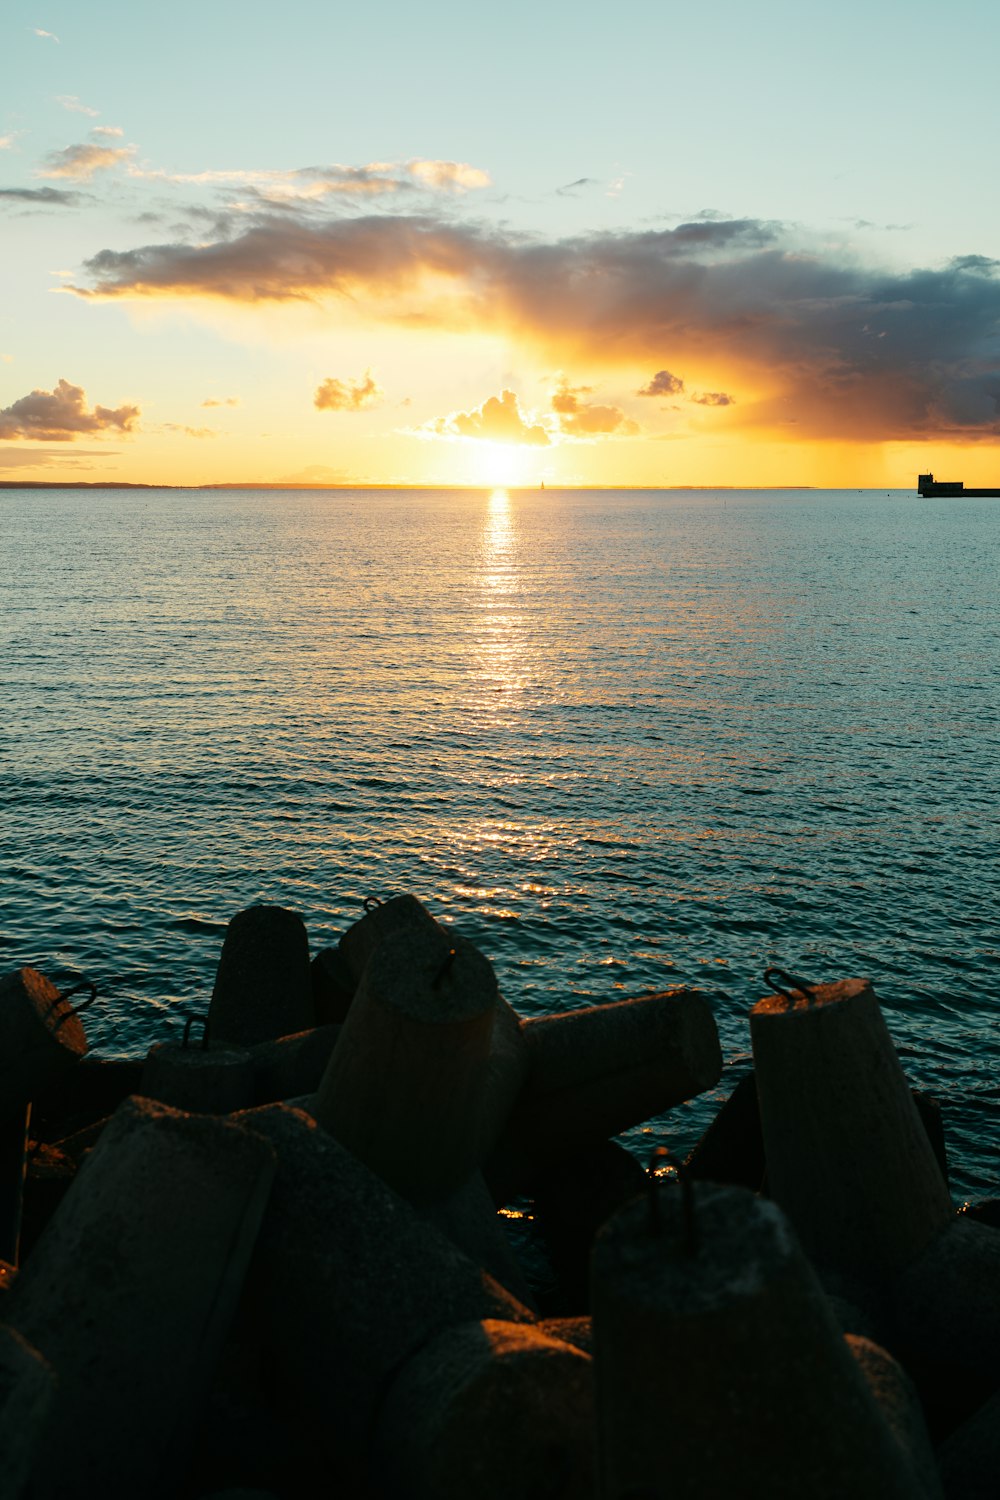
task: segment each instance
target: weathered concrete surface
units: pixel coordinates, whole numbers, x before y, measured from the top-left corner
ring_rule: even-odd
[[[31,1111],[31,1104],[23,1104],[0,1110],[0,1259],[17,1266],[19,1258],[22,1213],[27,1160],[28,1133]]]
[[[223,1046],[209,1048],[171,1043],[159,1043],[152,1046],[147,1055],[139,1091],[143,1097],[151,1098],[177,1109],[200,1113],[225,1114],[248,1107],[253,1101],[254,1070],[250,1053],[245,1049]]]
[[[731,1495],[818,1500],[913,1500],[934,1494],[901,1452],[827,1305],[822,1289],[780,1208],[742,1189],[694,1183],[694,1246],[680,1189],[665,1186],[621,1208],[599,1234],[594,1246],[592,1295],[602,1498],[647,1491],[682,1500]]]
[[[531,1322],[531,1314],[307,1115],[279,1104],[250,1111],[238,1118],[273,1143],[279,1166],[254,1260],[252,1296],[267,1320],[267,1337],[277,1384],[306,1420],[334,1432],[338,1443],[357,1452],[366,1448],[376,1407],[393,1372],[419,1347],[445,1326],[485,1318]]]
[[[1000,1230],[958,1214],[949,1225],[894,1282],[891,1298],[901,1350],[948,1364],[956,1364],[1000,1383]]]
[[[315,1100],[313,1112],[318,1122],[391,1186],[415,1202],[430,1203],[453,1193],[479,1165],[484,1141],[508,1100],[490,1085],[491,1045],[499,998],[493,969],[479,950],[458,935],[430,921],[395,931],[380,941],[371,954]]]
[[[752,1191],[760,1191],[765,1178],[766,1162],[754,1074],[752,1070],[741,1077],[685,1161],[684,1168],[689,1178],[746,1187]]]
[[[0,1324],[0,1500],[28,1500],[30,1475],[39,1446],[44,1437],[55,1392],[55,1380],[51,1368],[38,1351],[12,1328]]]
[[[521,1030],[528,1063],[526,1082],[486,1167],[487,1180],[513,1187],[530,1185],[535,1175],[584,1147],[594,1145],[714,1086],[721,1074],[722,1062],[718,1033],[708,1000],[695,991],[676,990],[523,1022]]]
[[[369,960],[376,949],[386,938],[399,934],[444,931],[447,936],[448,929],[443,929],[423,904],[415,896],[404,894],[389,899],[374,907],[342,934],[338,944],[343,966],[338,969],[339,981],[342,987],[356,991]]]
[[[591,1249],[595,1235],[607,1219],[625,1202],[644,1189],[647,1176],[635,1157],[616,1142],[606,1141],[582,1149],[535,1179],[533,1186],[535,1226],[540,1231],[557,1284],[547,1293],[546,1307],[553,1312],[567,1315],[584,1313],[589,1307]]]
[[[969,1420],[949,1436],[937,1451],[937,1458],[946,1500],[996,1500],[1000,1490],[1000,1389]]]
[[[904,1369],[883,1346],[864,1336],[846,1334],[845,1340],[901,1452],[922,1480],[925,1494],[940,1497],[941,1490],[937,1464],[926,1426],[918,1392]]]
[[[343,1023],[353,1000],[356,982],[339,947],[329,947],[318,952],[311,961],[310,970],[314,1011],[317,1024],[322,1025]]]
[[[340,1033],[340,1025],[327,1024],[255,1045],[250,1051],[253,1068],[253,1104],[257,1105],[284,1100],[304,1094],[315,1094]]]
[[[33,1499],[154,1495],[170,1490],[186,1457],[200,1401],[233,1314],[274,1171],[274,1154],[267,1142],[230,1122],[208,1115],[187,1115],[139,1097],[122,1103],[21,1271],[5,1305],[5,1318],[52,1364],[59,1382],[50,1427],[33,1475]]]
[[[506,1236],[494,1202],[481,1173],[475,1172],[448,1197],[420,1207],[423,1217],[448,1237],[476,1264],[481,1266],[524,1305],[535,1311],[532,1295],[524,1272]]]
[[[63,1078],[79,1061],[88,1049],[83,1027],[70,1002],[62,999],[59,990],[43,975],[30,967],[0,976],[0,1113],[6,1114],[29,1103],[40,1093]]]
[[[281,907],[260,905],[243,910],[230,921],[222,951],[209,1010],[209,1033],[214,1042],[223,1041],[246,1047],[313,1027],[315,1019],[312,998],[307,933],[300,916]]]
[[[817,1265],[869,1280],[885,1280],[913,1260],[951,1220],[953,1206],[870,984],[861,978],[816,986],[811,999],[773,995],[757,1003],[750,1014],[759,1104],[767,1156],[769,1194],[787,1211],[806,1250]]]
[[[461,1325],[442,1332],[403,1366],[390,1389],[380,1417],[376,1445],[379,1472],[386,1494],[404,1500],[507,1500],[514,1496],[531,1496],[543,1500],[583,1500],[594,1493],[592,1361],[577,1348],[529,1326],[489,1320]]]

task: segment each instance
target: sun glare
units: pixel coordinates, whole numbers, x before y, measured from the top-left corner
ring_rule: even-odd
[[[537,450],[525,445],[478,440],[475,444],[475,451],[472,461],[474,481],[486,488],[497,488],[523,485],[532,481],[536,460]]]

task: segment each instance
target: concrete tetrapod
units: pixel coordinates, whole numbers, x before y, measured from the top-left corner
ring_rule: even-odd
[[[253,1104],[261,1104],[285,1100],[303,1094],[313,1094],[319,1085],[340,1032],[340,1025],[326,1024],[258,1044],[250,1049],[253,1068]]]
[[[400,934],[444,930],[423,904],[411,894],[402,894],[370,906],[362,917],[341,935],[337,948],[342,962],[337,966],[330,966],[341,987],[356,991],[368,962],[378,946],[387,938]]]
[[[51,1368],[38,1352],[13,1329],[0,1324],[0,1500],[16,1500],[28,1495],[29,1480],[36,1453],[44,1435],[55,1390],[55,1382]]]
[[[899,1276],[893,1285],[890,1300],[896,1322],[898,1339],[907,1353],[972,1370],[996,1382],[1000,1380],[1000,1230],[960,1214]]]
[[[375,1447],[383,1493],[404,1500],[502,1500],[530,1495],[535,1500],[583,1500],[594,1493],[592,1360],[578,1348],[527,1325],[487,1320],[459,1325],[442,1332],[404,1365],[390,1388],[380,1419]]]
[[[935,1475],[924,1474],[890,1429],[831,1314],[821,1287],[780,1208],[742,1188],[694,1183],[690,1213],[677,1189],[655,1188],[618,1211],[596,1238],[591,1265],[599,1456],[599,1493],[603,1500],[618,1500],[627,1493],[661,1494],[675,1500],[734,1495],[771,1500],[923,1500],[937,1493]]]
[[[527,1057],[527,1079],[496,1147],[486,1165],[486,1176],[499,1198],[530,1184],[533,1177],[585,1146],[597,1144],[712,1087],[721,1077],[722,1059],[717,1028],[706,996],[681,989],[522,1022],[521,1033]]]
[[[0,976],[0,1113],[8,1115],[19,1106],[28,1104],[47,1088],[61,1079],[88,1050],[82,1024],[72,1006],[45,976],[30,967]]]
[[[274,1172],[274,1154],[267,1142],[230,1122],[210,1115],[188,1115],[135,1096],[121,1104],[28,1259],[5,1302],[4,1317],[49,1360],[59,1381],[48,1433],[33,1473],[33,1500],[156,1495],[169,1490],[186,1458],[200,1403],[233,1314]]]
[[[268,1341],[280,1385],[305,1421],[335,1431],[338,1443],[356,1452],[366,1452],[376,1411],[392,1375],[402,1363],[439,1330],[453,1324],[489,1318],[531,1322],[531,1314],[406,1202],[304,1113],[276,1103],[237,1117],[272,1142],[279,1161],[275,1184],[254,1257],[253,1286],[255,1304],[266,1311]]]
[[[913,1260],[950,1221],[953,1212],[947,1189],[870,984],[861,978],[814,986],[809,998],[799,993],[766,997],[752,1008],[750,1019],[759,1105],[767,1159],[769,1192],[788,1214],[814,1264],[866,1282],[884,1280]]]
[[[246,1050],[223,1046],[208,1048],[172,1043],[158,1043],[151,1047],[146,1058],[139,1091],[141,1095],[169,1105],[177,1109],[203,1113],[224,1114],[247,1107],[253,1102],[254,1071],[250,1053]]]
[[[258,905],[240,912],[229,922],[209,1007],[209,1027],[213,1040],[230,1042],[245,1047],[313,1027],[314,1017],[306,928],[298,915],[281,907]]]
[[[395,1189],[417,1203],[432,1203],[455,1192],[479,1165],[507,1110],[519,1077],[505,1078],[491,1050],[499,997],[492,966],[473,944],[433,923],[391,933],[373,951],[314,1101],[313,1112],[318,1122]]]

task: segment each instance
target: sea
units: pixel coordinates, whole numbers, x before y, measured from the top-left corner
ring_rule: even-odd
[[[301,913],[316,952],[362,915],[364,899],[411,891],[483,948],[515,1010],[532,1017],[684,985],[707,992],[716,1014],[727,1064],[719,1088],[627,1133],[629,1149],[687,1151],[751,1059],[748,1014],[774,965],[814,981],[869,976],[910,1080],[940,1100],[956,1200],[1000,1192],[1000,863],[1000,500],[919,498],[901,490],[215,490],[0,489],[0,970],[34,965],[64,986],[86,977],[100,990],[84,1021],[99,1056],[139,1056],[206,1009],[228,919],[252,903],[278,903]]]

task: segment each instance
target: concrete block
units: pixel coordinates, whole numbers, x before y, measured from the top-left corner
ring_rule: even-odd
[[[1000,1384],[1000,1230],[957,1214],[946,1229],[897,1278],[890,1294],[901,1351],[949,1365],[957,1365]]]
[[[354,978],[339,947],[329,947],[318,952],[311,962],[310,971],[315,1018],[318,1025],[339,1024],[343,1022],[351,1005],[357,982]]]
[[[423,1217],[448,1237],[476,1264],[481,1266],[524,1305],[536,1312],[525,1274],[504,1231],[503,1225],[481,1173],[476,1172],[448,1197],[420,1207]]]
[[[769,1193],[789,1215],[806,1250],[816,1264],[864,1279],[885,1281],[916,1257],[953,1218],[948,1190],[899,1063],[873,991],[867,980],[855,979],[814,986],[809,999],[797,992],[770,996],[754,1006],[750,1017],[759,1104],[767,1157]]]
[[[222,1041],[245,1047],[310,1028],[314,1025],[307,933],[300,916],[281,907],[260,905],[239,912],[228,925],[209,1010],[209,1029],[213,1042]]]
[[[249,1050],[223,1046],[204,1047],[172,1043],[159,1043],[152,1046],[147,1055],[140,1086],[141,1095],[182,1110],[200,1113],[225,1114],[248,1107],[253,1102],[254,1068]]]
[[[318,1087],[340,1033],[340,1025],[327,1024],[258,1044],[250,1049],[253,1071],[253,1104],[257,1105],[284,1100],[301,1095],[313,1095]]]
[[[486,958],[468,941],[433,924],[420,924],[389,934],[373,951],[315,1099],[313,1113],[318,1122],[391,1186],[417,1203],[430,1203],[454,1193],[479,1165],[485,1140],[492,1134],[498,1112],[508,1101],[490,1088],[491,1046],[498,1001],[496,979]]]
[[[883,1347],[869,1338],[849,1333],[845,1337],[846,1343],[874,1397],[903,1457],[920,1478],[923,1493],[938,1500],[941,1495],[940,1479],[933,1449],[929,1438],[917,1389],[900,1363]]]
[[[343,963],[335,971],[342,989],[356,991],[368,962],[377,947],[388,937],[399,934],[432,932],[439,929],[439,924],[423,904],[415,896],[403,894],[374,905],[340,937],[338,948]]]
[[[578,1349],[528,1326],[488,1320],[454,1327],[441,1333],[404,1365],[391,1386],[380,1417],[376,1449],[384,1494],[404,1500],[510,1500],[511,1496],[565,1497],[580,1500],[594,1493],[592,1360]]]
[[[37,1350],[11,1328],[0,1324],[0,1500],[31,1500],[30,1476],[40,1444],[44,1439],[55,1392],[55,1380],[51,1368]]]
[[[531,1314],[307,1115],[279,1104],[256,1109],[238,1117],[271,1142],[279,1158],[277,1175],[254,1260],[253,1295],[267,1320],[267,1338],[279,1388],[285,1392],[303,1418],[332,1431],[339,1446],[366,1453],[375,1412],[391,1375],[418,1348],[445,1326],[483,1318],[531,1322]]]
[[[42,1352],[58,1375],[58,1388],[50,1422],[51,1440],[44,1443],[33,1474],[33,1500],[99,1495],[104,1500],[165,1493],[175,1484],[189,1448],[201,1400],[233,1314],[274,1171],[274,1153],[265,1141],[229,1121],[206,1115],[187,1115],[139,1097],[123,1103],[75,1178],[73,1185],[22,1269],[4,1307],[7,1321]]]
[[[752,1070],[738,1080],[731,1092],[684,1163],[684,1169],[690,1180],[703,1180],[745,1187],[753,1191],[761,1190],[766,1171],[766,1162],[754,1074]]]
[[[37,1094],[59,1082],[79,1061],[88,1049],[83,1026],[71,1003],[63,998],[53,983],[35,969],[23,968],[0,977],[0,1113],[8,1114],[31,1102]]]
[[[742,1189],[695,1182],[689,1211],[683,1192],[672,1185],[652,1189],[620,1210],[597,1236],[591,1268],[601,1497],[647,1492],[682,1500],[728,1495],[767,1496],[771,1500],[890,1500],[930,1496],[922,1476],[901,1452],[829,1309],[821,1286],[779,1207]]]
[[[487,1178],[513,1191],[529,1187],[537,1175],[582,1148],[597,1144],[717,1084],[722,1066],[718,1033],[708,1000],[695,991],[676,990],[522,1022],[522,1035],[528,1061],[526,1082],[486,1167]]]
[[[960,1427],[947,1438],[938,1449],[937,1457],[945,1500],[996,1500],[1000,1492],[1000,1389]]]

